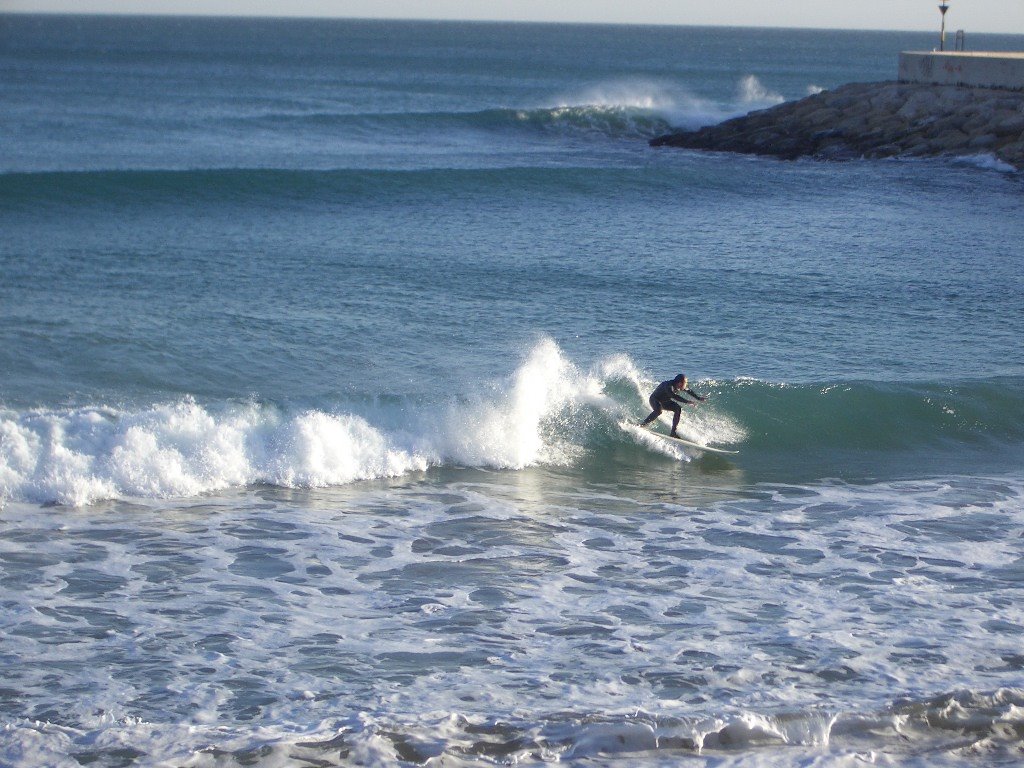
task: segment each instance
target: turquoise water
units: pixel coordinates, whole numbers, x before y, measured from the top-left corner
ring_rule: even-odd
[[[1024,191],[1020,175],[984,156],[927,161],[797,162],[649,148],[648,139],[675,126],[698,126],[843,83],[893,78],[898,50],[931,46],[930,37],[905,33],[429,23],[0,16],[0,561],[3,686],[0,761],[10,765],[461,764],[519,763],[789,765],[1016,763],[1023,745],[1024,379]],[[687,437],[740,451],[732,458],[685,451],[632,429],[654,384],[683,370],[709,402],[684,414]],[[1021,49],[1024,38],[975,36],[976,48]]]

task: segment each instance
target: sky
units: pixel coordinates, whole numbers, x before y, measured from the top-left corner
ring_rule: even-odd
[[[0,0],[0,11],[37,12],[194,14],[213,15],[317,16],[335,17],[536,21],[659,24],[918,30],[938,30],[940,21],[939,0],[720,0],[716,3],[705,0],[587,0]],[[1024,33],[1024,0],[949,0],[947,31]]]

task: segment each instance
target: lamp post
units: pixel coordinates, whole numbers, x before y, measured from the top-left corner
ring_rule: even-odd
[[[940,51],[944,51],[945,35],[945,26],[946,14],[949,8],[948,3],[944,1],[938,6],[941,14],[940,45]]]

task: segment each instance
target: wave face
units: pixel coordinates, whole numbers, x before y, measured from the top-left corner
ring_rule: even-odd
[[[845,448],[892,452],[926,447],[984,445],[994,447],[1012,446],[1024,440],[1024,381],[1018,378],[1006,378],[984,381],[966,381],[955,384],[863,382],[788,385],[745,380],[730,382],[723,390],[727,395],[727,406],[736,418],[743,422],[752,445],[770,445],[780,449],[800,447],[828,449]]]
[[[10,499],[78,505],[120,497],[182,497],[259,484],[306,488],[342,485],[362,480],[403,476],[436,467],[479,467],[514,471],[538,465],[586,467],[607,464],[626,447],[643,456],[689,460],[684,450],[622,427],[646,415],[646,395],[654,386],[625,355],[610,357],[586,371],[570,362],[552,340],[539,343],[505,382],[481,385],[442,402],[419,402],[412,397],[360,406],[297,409],[252,402],[201,404],[190,398],[135,410],[100,407],[60,410],[0,411],[0,490]],[[973,453],[1018,457],[1024,440],[1024,379],[1009,378],[947,386],[932,384],[855,382],[820,385],[784,385],[743,379],[697,383],[711,399],[703,408],[687,410],[681,432],[693,441],[739,448],[748,467],[803,464],[812,456],[822,476],[845,476],[853,460],[880,469],[925,457],[944,457],[950,465]]]
[[[471,132],[490,133],[492,141],[502,134],[522,132],[524,138],[534,134],[635,139],[649,138],[670,127],[667,116],[674,112],[674,105],[645,94],[645,88],[639,87],[637,93],[621,93],[618,100],[581,100],[549,106],[498,108],[468,112],[399,112],[354,114],[345,112],[281,113],[262,114],[236,120],[239,127],[283,132],[312,130],[334,132],[349,139],[355,137],[386,144],[403,135],[438,135],[443,133],[462,132],[469,141]]]

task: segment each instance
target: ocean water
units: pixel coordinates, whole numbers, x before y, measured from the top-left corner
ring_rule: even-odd
[[[0,15],[0,765],[13,766],[643,765],[852,766],[1019,765],[1024,745],[1024,177],[989,157],[821,163],[651,149],[647,140],[676,126],[695,127],[847,82],[892,79],[899,49],[932,47],[932,36],[902,33],[598,26],[31,16]],[[683,449],[635,429],[653,385],[683,370],[708,402],[685,412],[682,433],[739,452],[729,457]],[[977,36],[970,47],[1023,50],[1024,37]]]

